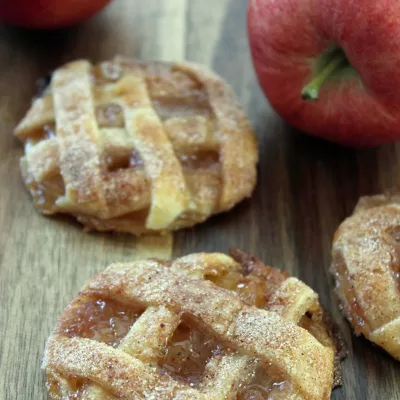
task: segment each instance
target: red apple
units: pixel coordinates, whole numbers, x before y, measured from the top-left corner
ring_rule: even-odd
[[[349,146],[371,146],[400,139],[400,0],[249,0],[247,21],[250,47],[256,72],[261,86],[272,107],[293,126],[310,134]]]
[[[0,0],[0,19],[7,23],[28,28],[58,28],[73,25],[90,17],[103,8],[111,0]]]

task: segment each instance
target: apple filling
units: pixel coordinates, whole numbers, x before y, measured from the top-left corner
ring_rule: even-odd
[[[89,381],[76,376],[69,376],[67,385],[63,386],[57,376],[53,376],[48,374],[47,379],[47,383],[46,385],[49,392],[58,399],[78,400],[82,400],[86,389]]]
[[[159,364],[163,372],[171,376],[175,379],[184,382],[192,387],[197,387],[201,379],[206,366],[211,357],[222,353],[223,347],[215,339],[204,334],[199,331],[184,324],[180,324],[172,337],[168,346],[164,357]]]
[[[129,308],[110,299],[92,298],[88,297],[84,302],[78,300],[74,305],[77,309],[71,314],[71,318],[64,321],[61,330],[64,335],[71,337],[77,336],[94,340],[105,343],[116,348],[127,334],[134,323],[141,314],[143,310],[139,308]]]
[[[58,156],[54,154],[54,147],[50,146],[49,150],[41,154],[41,158],[39,162],[39,166],[45,171],[40,182],[35,180],[32,171],[29,170],[29,165],[27,160],[27,156],[22,159],[21,163],[21,167],[23,179],[33,199],[34,205],[45,213],[50,213],[54,212],[54,205],[58,198],[65,194],[64,182],[61,175],[59,167],[55,165],[55,168],[47,168],[54,163],[54,158]],[[44,139],[45,133],[44,133],[39,141]],[[47,133],[52,136],[52,130]]]
[[[106,164],[107,170],[108,172],[112,172],[121,169],[125,169],[139,167],[143,167],[143,161],[138,151],[134,149],[133,150],[120,152],[119,153],[115,152],[114,154],[109,153],[105,153],[104,156]]]
[[[169,343],[164,357],[159,364],[163,373],[167,374],[177,380],[189,385],[194,388],[199,388],[201,382],[204,377],[206,366],[212,357],[227,354],[231,354],[232,350],[224,346],[213,338],[185,324],[181,324],[175,332]],[[239,385],[239,389],[236,400],[264,400],[268,399],[271,392],[278,389],[283,391],[283,385],[289,385],[285,381],[274,378],[258,360],[253,359],[254,368],[246,372],[240,378],[244,381]]]
[[[201,115],[208,116],[212,114],[207,94],[204,91],[200,82],[183,72],[162,64],[154,63],[149,65],[129,62],[129,60],[121,60],[121,64],[110,62],[104,62],[92,68],[92,78],[94,85],[100,87],[104,85],[116,83],[123,75],[125,70],[134,70],[141,67],[146,73],[146,82],[149,95],[151,99],[153,108],[162,120],[174,117],[196,116]],[[108,110],[108,106],[98,108],[100,114],[106,111],[104,115],[100,115],[100,122],[105,117],[106,126],[117,126],[124,127],[122,111],[113,106]],[[118,125],[109,125],[110,119],[118,121]]]
[[[102,342],[117,348],[121,341],[128,333],[132,326],[144,310],[139,307],[129,307],[109,299],[83,295],[70,306],[70,311],[58,329],[59,333],[72,337],[78,336]],[[193,326],[192,322],[182,321],[169,340],[166,348],[158,362],[159,372],[200,391],[207,369],[207,365],[212,358],[233,354],[234,350],[221,343],[215,338]],[[287,276],[279,270],[265,266],[264,264],[239,252],[233,251],[233,255],[241,264],[243,268],[210,267],[205,272],[205,278],[224,288],[237,291],[242,299],[248,304],[263,308],[267,307],[269,296]],[[236,400],[265,400],[277,397],[284,398],[285,393],[291,392],[290,383],[260,360],[254,358],[249,360],[249,367],[238,377]],[[83,399],[90,382],[74,377],[69,378],[67,391],[70,399]],[[319,324],[310,316],[304,316],[300,324],[323,343],[327,332],[319,333]],[[61,393],[63,389],[59,383],[54,383],[53,393]],[[49,378],[49,389],[53,386],[51,377]]]
[[[273,393],[276,392],[282,392],[290,389],[290,383],[282,379],[273,379],[264,366],[260,363],[258,363],[253,371],[250,372],[249,378],[246,384],[242,385],[238,393],[236,400],[266,400],[274,398]]]
[[[214,151],[199,151],[193,154],[183,154],[179,156],[180,161],[183,167],[189,169],[195,170],[196,169],[207,169],[215,167],[218,167],[219,161],[219,153]]]
[[[57,331],[69,337],[81,337],[103,342],[116,348],[128,333],[131,327],[144,310],[140,308],[129,308],[112,300],[94,297],[82,297],[71,306],[73,312],[69,313],[70,317],[64,320]],[[233,351],[225,347],[214,338],[182,322],[176,330],[170,340],[163,357],[159,362],[161,372],[194,388],[198,388],[203,377],[206,366],[212,357],[228,354]],[[247,371],[243,377],[243,384],[239,385],[237,400],[267,399],[271,391],[283,383],[277,383],[278,379],[272,379],[270,374],[263,367],[259,366],[253,370]],[[69,399],[83,399],[88,385],[88,381],[72,375],[68,380],[68,386],[64,388],[60,386],[59,380],[49,377],[48,382],[49,392],[67,394]],[[260,364],[254,359],[254,365]]]
[[[260,308],[265,308],[271,295],[282,282],[287,279],[288,274],[272,267],[268,267],[258,260],[236,250],[232,250],[232,256],[242,265],[242,270],[229,269],[221,271],[215,270],[206,271],[205,278],[212,281],[219,286],[232,290],[235,290],[246,304],[256,306]]]
[[[26,153],[30,151],[31,148],[41,141],[48,139],[51,139],[56,137],[55,130],[55,123],[51,123],[43,126],[34,134],[29,136],[29,138],[24,142],[25,150]]]
[[[78,299],[70,306],[73,310],[68,314],[69,318],[64,319],[58,329],[58,333],[71,337],[78,337],[87,338],[105,343],[116,348],[127,334],[134,323],[142,313],[144,309],[128,307],[109,299],[94,297],[83,297]],[[54,395],[59,395],[55,398],[80,400],[86,398],[85,394],[87,389],[91,385],[89,381],[76,376],[69,376],[67,382],[59,379],[55,376],[49,375],[47,381],[48,391]],[[61,382],[66,382],[63,386]]]
[[[29,190],[32,196],[35,206],[40,209],[45,213],[50,213],[54,212],[54,205],[58,198],[64,195],[65,191],[64,183],[62,178],[60,174],[56,174],[55,176],[47,178],[45,182],[39,183],[29,178],[24,181]]]
[[[105,152],[104,157],[108,173],[121,169],[125,169],[144,166],[143,160],[137,150],[134,149],[130,151],[116,152],[113,154]],[[217,168],[219,164],[219,155],[217,152],[209,151],[201,151],[193,154],[183,154],[178,157],[183,168],[192,170],[201,169]]]

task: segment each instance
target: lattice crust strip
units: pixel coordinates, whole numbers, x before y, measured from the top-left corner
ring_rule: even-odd
[[[126,231],[134,233],[163,230],[172,230],[202,222],[212,214],[228,210],[244,198],[250,196],[256,182],[257,144],[248,121],[227,84],[206,68],[194,64],[182,63],[171,64],[147,63],[117,57],[112,61],[93,66],[87,61],[79,60],[65,65],[53,73],[50,87],[34,103],[14,132],[25,144],[25,155],[21,160],[22,175],[38,209],[47,214],[60,212],[72,214],[89,229]]]
[[[353,215],[345,220],[338,229],[335,235],[332,254],[332,271],[336,280],[336,288],[346,316],[352,324],[356,334],[362,334],[371,341],[382,347],[396,359],[400,359],[400,211],[400,197],[397,191],[383,195],[361,198]]]
[[[256,369],[261,367],[270,379],[269,397],[276,399],[328,399],[332,390],[335,347],[328,333],[311,316],[320,312],[317,295],[307,286],[295,278],[279,277],[263,309],[248,305],[238,293],[218,286],[230,286],[240,278],[245,282],[247,278],[243,276],[243,266],[231,258],[222,254],[199,253],[176,260],[171,264],[148,260],[125,264],[113,264],[104,272],[94,277],[84,288],[80,295],[82,299],[92,296],[111,299],[121,304],[141,306],[145,310],[132,326],[117,348],[89,339],[68,336],[65,323],[62,319],[54,334],[47,343],[44,364],[49,377],[77,376],[91,381],[81,395],[80,399],[140,399],[236,399],[245,386],[251,383]],[[227,349],[213,354],[208,361],[198,387],[191,387],[159,371],[158,363],[165,353],[168,344],[181,322],[189,323],[212,336]],[[68,316],[72,315],[81,302],[78,298],[64,313]],[[304,325],[305,317],[310,328],[320,333],[315,336],[296,324]],[[272,283],[277,271],[264,266]]]
[[[144,162],[145,169],[152,186],[152,202],[146,224],[149,229],[159,230],[168,226],[181,214],[188,210],[190,199],[189,193],[180,164],[175,154],[169,139],[159,118],[153,108],[147,90],[144,73],[140,71],[120,81],[121,90],[127,92],[120,103],[124,111],[126,130],[132,138],[135,147],[139,152]]]
[[[108,215],[108,211],[104,196],[104,189],[102,185],[102,181],[99,148],[98,150],[99,133],[96,121],[90,81],[90,64],[84,61],[74,63],[69,68],[58,70],[53,74],[52,85],[55,115],[55,121],[57,128],[57,135],[59,143],[60,171],[65,184],[65,195],[57,201],[59,205],[72,203],[77,208],[77,212],[81,211],[91,214],[96,214],[105,219]],[[84,203],[84,209],[79,208]]]

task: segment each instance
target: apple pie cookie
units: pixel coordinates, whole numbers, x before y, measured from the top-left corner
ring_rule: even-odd
[[[374,343],[380,346],[395,358],[400,360],[400,193],[395,192],[387,194],[361,198],[352,216],[346,219],[340,226],[334,236],[332,258],[332,271],[336,280],[336,289],[345,315],[353,326],[356,336],[361,334]]]
[[[235,249],[230,256],[217,253],[201,253],[189,255],[172,261],[146,260],[123,264],[113,264],[89,281],[65,310],[46,345],[43,364],[47,377],[47,386],[51,399],[200,399],[204,400],[233,399],[241,400],[260,399],[329,399],[333,388],[337,382],[337,344],[325,314],[319,303],[317,294],[302,282]]]
[[[22,176],[38,210],[45,214],[65,213],[75,216],[87,229],[121,231],[137,234],[149,232],[174,230],[201,222],[213,214],[226,211],[251,194],[256,182],[257,145],[255,136],[246,117],[229,86],[218,76],[202,66],[185,62],[179,63],[143,62],[117,57],[112,60],[94,65],[85,60],[79,60],[62,66],[53,73],[49,85],[33,103],[30,109],[15,130],[15,135],[25,143],[25,154],[21,160]]]

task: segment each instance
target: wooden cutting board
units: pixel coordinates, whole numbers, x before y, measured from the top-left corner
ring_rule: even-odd
[[[247,42],[245,20],[246,2],[238,0],[117,0],[99,15],[81,26],[60,32],[33,32],[0,26],[0,338],[0,399],[13,400],[46,399],[44,377],[40,367],[44,343],[62,310],[88,278],[114,261],[131,260],[135,255],[134,237],[127,235],[84,233],[79,225],[64,219],[43,217],[36,213],[21,182],[18,163],[23,149],[12,135],[13,128],[26,111],[35,92],[35,80],[66,61],[82,57],[96,61],[110,58],[116,53],[147,59],[188,59],[209,65],[230,82],[248,114],[260,141],[259,181],[252,199],[244,202],[229,213],[215,217],[204,224],[175,234],[174,256],[197,251],[227,251],[231,247],[239,247],[260,257],[267,263],[286,270],[303,280],[320,294],[321,300],[341,326],[349,347],[349,355],[343,366],[343,387],[334,391],[333,399],[400,399],[400,364],[363,339],[355,338],[339,312],[329,273],[331,238],[337,226],[352,210],[359,196],[377,192],[392,185],[397,177],[399,146],[389,145],[377,149],[357,151],[343,148],[304,136],[292,130],[270,109],[260,91],[251,64]]]

